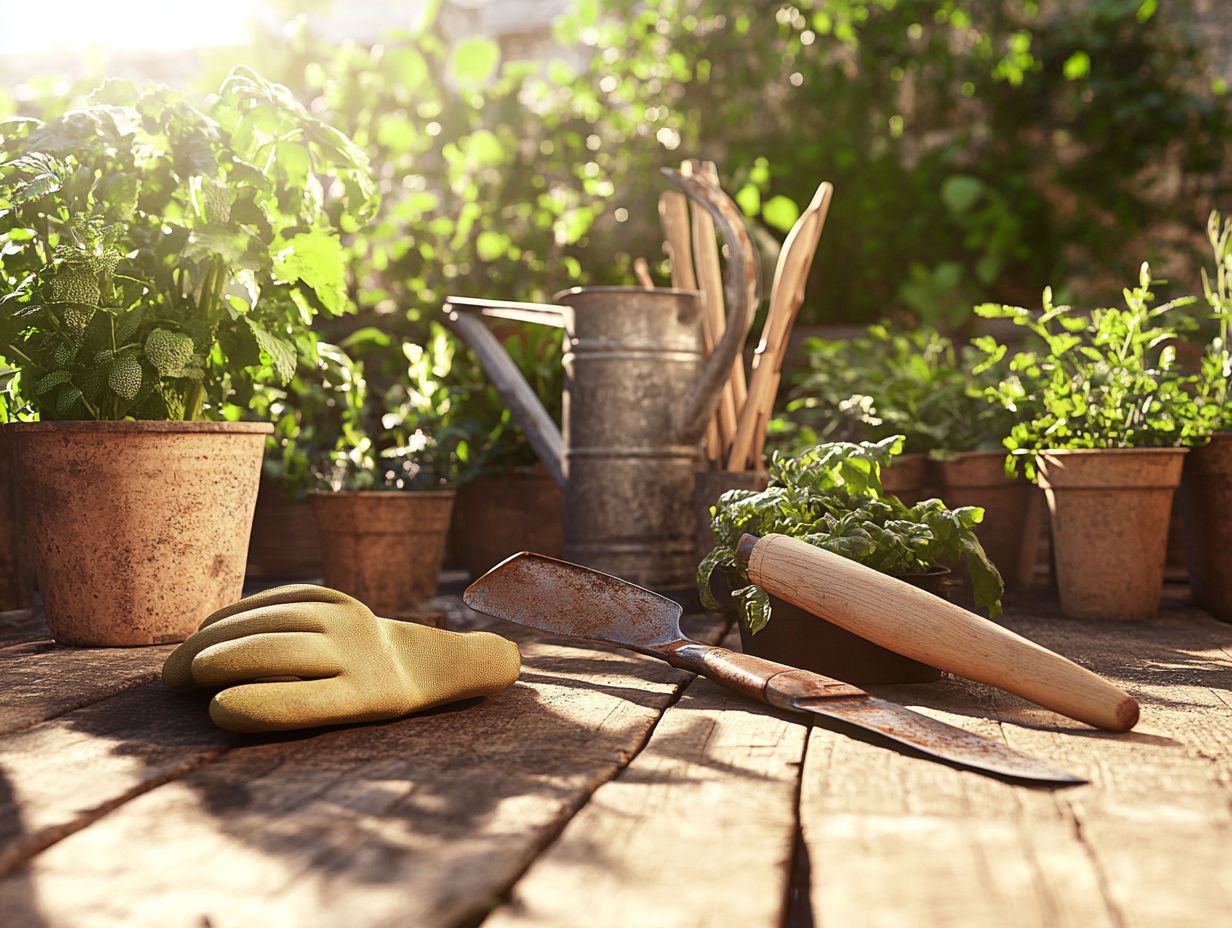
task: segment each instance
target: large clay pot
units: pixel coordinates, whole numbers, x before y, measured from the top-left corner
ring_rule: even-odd
[[[458,564],[474,577],[480,576],[497,563],[521,551],[530,551],[558,558],[563,556],[564,536],[564,502],[562,489],[543,469],[534,471],[484,476],[472,479],[458,488],[451,529],[451,540]]]
[[[1162,588],[1164,562],[1172,498],[1180,481],[1186,448],[1148,448],[1044,451],[1039,454],[1039,484],[1046,494],[1052,524],[1055,561],[1062,612],[1076,618],[1119,619],[1145,619],[1157,615]]]
[[[263,480],[258,494],[248,557],[248,574],[255,577],[285,579],[319,579],[323,574],[321,544],[311,500],[296,500],[289,497],[279,483]]]
[[[921,453],[910,453],[893,458],[889,466],[882,468],[881,477],[883,488],[887,493],[897,496],[905,505],[911,506],[929,497],[931,470],[928,455]]]
[[[436,592],[456,492],[450,491],[418,491],[319,492],[311,495],[323,550],[324,584],[361,600],[380,616],[393,617],[414,609]]]
[[[131,646],[183,641],[208,614],[241,598],[247,546],[259,480],[264,441],[273,428],[267,423],[148,421],[66,421],[10,424],[16,477],[24,508],[24,537],[30,551],[49,629],[57,643],[86,646]]]
[[[13,474],[11,455],[11,431],[0,429],[0,611],[23,609],[30,605],[32,579],[25,553],[26,548],[19,516],[19,496]]]
[[[949,507],[979,506],[985,509],[985,518],[976,528],[976,534],[985,550],[1002,575],[1008,590],[1029,586],[1034,577],[1043,509],[1042,493],[1025,479],[1007,477],[1005,471],[1005,452],[959,452],[953,458],[935,462],[945,504]]]
[[[1232,432],[1221,432],[1214,435],[1209,445],[1192,449],[1186,459],[1179,496],[1189,580],[1194,602],[1223,621],[1232,622]]]
[[[796,606],[771,596],[771,620],[757,634],[750,634],[742,621],[738,622],[743,652],[856,684],[919,683],[940,680],[941,671],[882,647]],[[948,570],[941,568],[927,574],[904,576],[900,578],[935,595],[948,598]]]

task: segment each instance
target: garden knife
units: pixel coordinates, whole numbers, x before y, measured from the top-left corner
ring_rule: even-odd
[[[508,559],[474,582],[463,594],[463,602],[472,609],[507,621],[563,636],[614,644],[657,657],[679,668],[701,674],[748,697],[782,709],[818,715],[860,728],[929,756],[978,771],[1009,778],[1057,786],[1086,782],[1069,772],[995,742],[870,695],[852,685],[808,671],[690,640],[680,631],[681,606],[674,601],[615,577],[551,557],[523,552]]]
[[[939,669],[1006,690],[1073,719],[1116,732],[1130,731],[1139,719],[1139,706],[1134,698],[1102,677],[1047,649],[933,594],[846,558],[786,535],[768,534],[763,537],[744,535],[737,550],[752,582],[769,593],[879,645]]]

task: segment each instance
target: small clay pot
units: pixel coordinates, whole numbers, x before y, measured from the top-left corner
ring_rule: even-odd
[[[57,643],[84,646],[131,646],[183,641],[208,614],[241,598],[248,541],[260,475],[265,436],[273,431],[267,423],[150,421],[65,421],[11,424],[4,427],[10,432],[17,483],[24,510],[24,543],[29,546],[49,630]]]
[[[875,644],[801,608],[771,596],[771,620],[757,634],[750,634],[743,622],[739,622],[742,650],[747,653],[856,684],[918,683],[935,681],[942,676],[939,670]],[[948,569],[939,568],[927,574],[904,576],[900,579],[943,598],[948,598]]]
[[[313,492],[312,502],[323,549],[324,584],[355,597],[381,616],[392,617],[417,607],[436,593],[455,494],[453,490],[425,491]]]
[[[699,563],[714,546],[711,525],[711,509],[722,495],[729,490],[738,489],[760,492],[768,486],[768,473],[749,471],[736,472],[715,470],[704,470],[696,472],[694,480],[694,499],[697,558]]]
[[[1045,493],[1051,518],[1056,569],[1062,612],[1069,617],[1103,619],[1146,619],[1157,615],[1162,588],[1165,554],[1173,494],[1180,481],[1186,448],[1048,450],[1038,454],[1039,484]]]
[[[1005,452],[960,452],[952,458],[935,462],[944,501],[948,508],[979,506],[985,510],[984,520],[975,528],[976,534],[989,557],[1001,573],[1007,589],[1023,588],[1031,584],[1035,572],[1044,503],[1042,492],[1025,479],[1007,477],[1004,470]]]
[[[1232,432],[1215,433],[1208,445],[1191,449],[1185,461],[1179,496],[1188,574],[1194,602],[1223,621],[1232,622]]]
[[[262,481],[258,494],[248,557],[248,576],[276,579],[318,579],[323,575],[321,542],[311,501],[291,499],[279,483],[272,481]]]
[[[563,491],[545,470],[537,469],[532,471],[480,476],[458,487],[451,528],[451,544],[459,565],[474,577],[480,576],[493,566],[521,551],[530,551],[558,558],[563,556],[564,538],[564,508]]]
[[[898,497],[906,506],[912,506],[930,496],[929,485],[931,474],[930,462],[927,455],[922,453],[910,453],[893,458],[889,466],[882,468],[881,477],[883,489],[888,493]]]

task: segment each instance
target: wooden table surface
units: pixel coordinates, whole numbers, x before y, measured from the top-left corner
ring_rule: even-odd
[[[492,627],[519,640],[525,660],[518,684],[489,699],[394,722],[273,737],[235,736],[212,727],[202,698],[173,696],[155,678],[169,647],[115,650],[56,649],[34,615],[0,614],[0,926],[474,926],[888,926],[1019,926],[1109,928],[1227,925],[1232,917],[1232,628],[1174,602],[1154,622],[1092,624],[1059,620],[1047,604],[1011,611],[1006,624],[1123,684],[1143,702],[1142,722],[1131,735],[1101,734],[988,688],[952,679],[929,685],[877,688],[878,693],[1057,763],[1091,779],[1089,785],[1054,791],[1022,787],[901,754],[754,704],[649,658],[545,638],[468,614],[455,598],[443,598],[452,627]],[[715,616],[694,616],[687,623],[697,636],[718,641],[726,631]]]

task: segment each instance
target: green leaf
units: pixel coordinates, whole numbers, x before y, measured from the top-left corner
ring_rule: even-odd
[[[71,373],[64,370],[50,372],[43,377],[35,384],[34,391],[35,395],[42,395],[48,392],[55,387],[71,380]]]
[[[321,229],[295,235],[285,243],[275,256],[273,272],[274,279],[287,283],[302,283],[311,288],[330,315],[339,315],[349,307],[345,276],[346,258],[344,250],[337,237]]]
[[[461,40],[454,47],[450,61],[450,73],[460,84],[472,86],[481,85],[488,81],[494,74],[499,64],[501,55],[499,46],[493,40],[480,36],[473,36]]]
[[[1091,59],[1087,52],[1080,50],[1070,55],[1063,64],[1063,73],[1066,79],[1072,81],[1084,79],[1090,75]]]
[[[784,195],[778,195],[771,198],[762,205],[761,215],[766,224],[783,232],[788,232],[799,218],[800,210],[794,201]]]
[[[966,175],[954,175],[947,178],[944,182],[941,189],[941,198],[948,210],[955,216],[963,214],[973,206],[980,197],[984,190],[984,184],[980,179]]]
[[[268,356],[279,381],[284,384],[290,382],[294,376],[297,364],[297,353],[294,345],[270,333],[256,320],[246,315],[245,318],[261,351]]]

